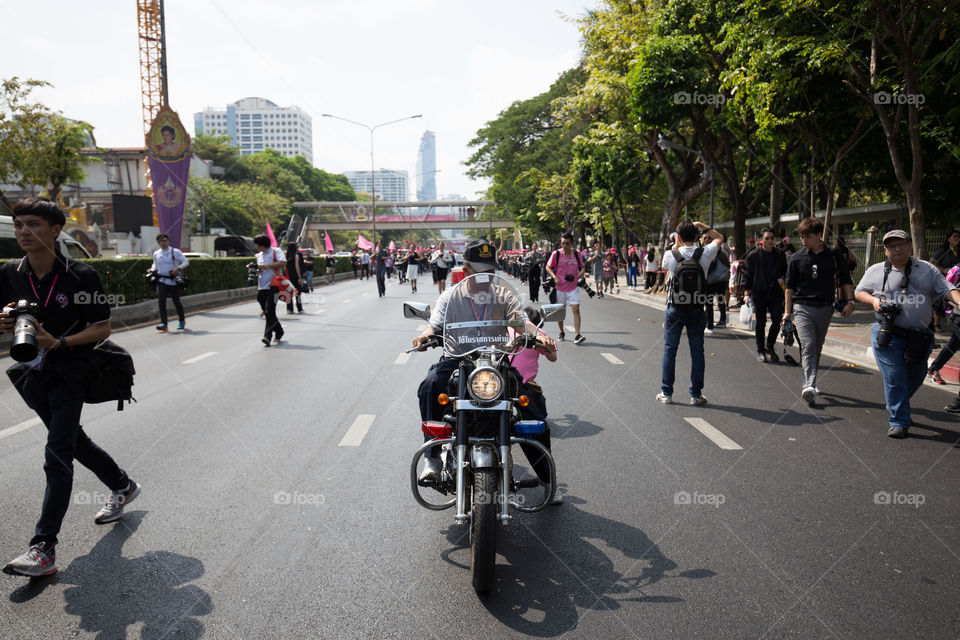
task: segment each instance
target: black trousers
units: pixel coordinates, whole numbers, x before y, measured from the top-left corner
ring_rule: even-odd
[[[44,470],[46,477],[46,486],[39,519],[30,545],[44,542],[51,546],[57,544],[57,537],[71,500],[75,460],[90,470],[113,492],[125,489],[129,482],[127,475],[117,464],[108,453],[95,444],[85,433],[80,423],[83,400],[62,378],[55,376],[50,381],[29,380],[25,386],[24,399],[29,407],[37,413],[47,429],[48,434],[44,455]]]
[[[168,322],[168,316],[166,303],[168,294],[171,297],[178,315],[179,320],[182,324],[185,320],[184,310],[180,298],[180,291],[179,287],[158,282],[158,298],[161,324],[166,325]]]
[[[279,290],[275,287],[269,287],[271,288],[258,290],[257,300],[265,315],[265,324],[264,337],[269,340],[275,335],[277,339],[281,338],[284,332],[276,313]]]
[[[376,278],[379,296],[384,296],[386,288],[385,285],[385,281],[386,273],[385,269],[376,269]]]
[[[707,328],[714,329],[713,312],[713,303],[715,298],[719,309],[719,322],[726,324],[727,319],[726,314],[727,309],[726,304],[726,299],[727,281],[720,281],[722,282],[707,284],[708,301],[706,305],[706,310]]]
[[[528,275],[530,298],[529,298],[531,302],[539,302],[539,292],[541,284],[539,275]]]
[[[784,309],[784,302],[782,298],[775,297],[770,299],[753,299],[754,308],[756,315],[755,336],[758,354],[767,351],[773,351],[781,326]],[[768,312],[771,320],[770,328],[765,341],[765,328]]]

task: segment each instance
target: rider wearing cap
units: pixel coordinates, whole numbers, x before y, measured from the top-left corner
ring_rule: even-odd
[[[443,419],[444,409],[437,401],[438,394],[446,392],[449,379],[458,366],[458,359],[447,357],[432,365],[418,390],[421,417],[423,421],[439,421]],[[496,269],[496,248],[485,240],[475,240],[465,248],[463,268],[466,279],[477,273],[493,273]],[[457,286],[445,290],[439,297],[434,307],[426,330],[412,342],[414,348],[421,348],[430,340],[432,335],[442,333],[447,307],[450,300],[459,287]],[[428,486],[438,481],[440,476],[441,464],[435,447],[429,452],[425,460],[426,464],[418,479],[421,485]],[[556,350],[556,343],[548,337],[540,335],[540,339],[549,349]],[[537,327],[528,321],[527,326],[527,334],[537,335]]]

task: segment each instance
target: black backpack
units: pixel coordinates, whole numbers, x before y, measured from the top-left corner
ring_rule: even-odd
[[[669,302],[679,310],[686,311],[696,311],[703,310],[707,289],[706,276],[700,262],[703,252],[703,247],[697,247],[691,258],[684,259],[678,249],[673,249],[672,252],[677,264],[671,283],[670,297]]]
[[[88,377],[86,381],[85,402],[90,404],[112,401],[118,401],[117,410],[123,410],[123,402],[132,400],[132,389],[135,370],[132,358],[126,350],[109,340],[104,340],[87,353],[88,363]]]

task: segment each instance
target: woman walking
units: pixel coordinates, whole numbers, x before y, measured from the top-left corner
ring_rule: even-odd
[[[417,281],[419,272],[423,259],[416,250],[409,252],[406,259],[407,269],[407,278],[411,284],[411,289],[412,293],[417,293]]]
[[[303,308],[301,298],[301,290],[303,286],[303,271],[301,262],[302,258],[298,251],[298,247],[297,243],[292,242],[288,244],[286,254],[286,268],[287,276],[290,281],[296,288],[295,300],[297,309],[297,313],[303,313]],[[287,303],[287,312],[291,314],[294,312],[294,296]]]

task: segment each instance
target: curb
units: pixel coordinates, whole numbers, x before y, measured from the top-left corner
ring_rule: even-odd
[[[861,324],[836,324],[832,321],[825,340],[822,353],[843,360],[847,360],[864,367],[879,371],[874,357],[870,339],[870,326]],[[945,385],[935,384],[929,376],[925,379],[925,385],[951,393],[955,393],[954,385],[960,384],[960,352],[941,369],[941,375],[949,383]],[[660,310],[664,309],[664,297],[654,294],[647,294],[628,290],[621,293],[604,295]],[[731,315],[728,308],[728,319],[727,330],[750,336],[754,335],[753,330],[744,327],[737,322],[730,323]],[[934,354],[946,344],[940,339],[937,343],[938,347],[934,349]]]

